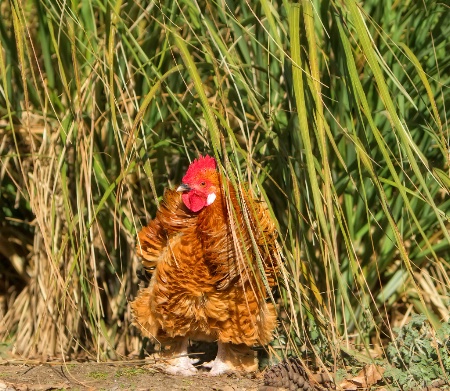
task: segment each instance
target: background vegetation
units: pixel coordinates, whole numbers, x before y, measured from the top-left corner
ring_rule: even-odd
[[[283,322],[273,348],[279,354],[300,354],[306,347],[320,359],[338,365],[342,356],[356,349],[367,355],[381,354],[393,335],[391,327],[403,325],[412,313],[424,313],[435,328],[449,318],[450,204],[450,135],[448,126],[450,93],[449,7],[440,1],[398,1],[356,0],[247,2],[242,0],[161,2],[101,0],[59,2],[52,0],[9,0],[0,3],[0,184],[1,340],[8,341],[13,351],[26,357],[85,356],[96,359],[120,358],[139,351],[140,342],[130,323],[129,302],[137,291],[135,233],[153,216],[164,188],[178,183],[190,160],[200,153],[216,154],[229,176],[248,182],[254,191],[269,202],[278,225],[286,269],[282,282]]]

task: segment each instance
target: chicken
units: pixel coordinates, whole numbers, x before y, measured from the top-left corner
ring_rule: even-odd
[[[195,374],[197,370],[187,355],[188,339],[199,341],[218,341],[218,353],[214,361],[209,364],[211,376],[233,371],[251,372],[257,369],[257,361],[251,346],[264,345],[271,341],[276,324],[276,312],[272,303],[267,301],[269,287],[275,286],[276,272],[276,231],[266,208],[262,203],[251,198],[243,188],[239,187],[241,206],[235,189],[229,182],[224,187],[213,157],[201,156],[189,166],[177,190],[166,190],[155,219],[138,234],[137,253],[142,259],[144,269],[153,271],[149,286],[140,290],[136,299],[131,305],[135,324],[141,331],[143,335],[166,345],[166,350],[162,349],[167,365],[165,369],[168,373],[187,375]],[[229,192],[229,197],[225,197],[225,191]]]

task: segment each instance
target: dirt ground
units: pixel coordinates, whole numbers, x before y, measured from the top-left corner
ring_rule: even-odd
[[[57,364],[53,363],[40,364],[15,364],[3,362],[0,366],[0,391],[57,390],[61,391],[66,390],[131,390],[142,391],[146,390],[159,391],[183,390],[248,391],[256,391],[263,383],[261,375],[250,375],[246,377],[237,375],[209,376],[206,372],[190,377],[175,376],[162,373],[151,366],[133,363],[118,362],[114,363],[93,363],[95,362]]]

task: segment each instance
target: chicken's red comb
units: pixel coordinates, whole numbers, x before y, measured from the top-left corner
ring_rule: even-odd
[[[189,182],[199,171],[206,169],[216,169],[217,165],[215,158],[211,157],[208,155],[204,156],[200,156],[197,160],[196,158],[189,166],[187,171],[185,175],[182,179],[182,182],[185,183]]]

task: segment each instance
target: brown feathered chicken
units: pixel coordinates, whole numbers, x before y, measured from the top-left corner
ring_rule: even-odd
[[[257,369],[257,362],[251,347],[258,344],[263,345],[270,341],[276,324],[276,314],[273,304],[267,302],[267,286],[274,286],[276,270],[276,234],[274,226],[263,204],[252,199],[244,189],[239,188],[241,205],[235,190],[231,184],[224,185],[216,168],[215,158],[205,156],[197,159],[190,165],[177,190],[166,190],[155,219],[139,233],[138,254],[142,257],[144,269],[154,270],[149,286],[141,290],[132,305],[135,323],[144,335],[169,346],[163,355],[167,360],[166,372],[187,375],[195,374],[197,370],[187,355],[188,340],[218,341],[218,351],[216,359],[210,365],[210,374],[215,375],[231,371],[253,371]]]

